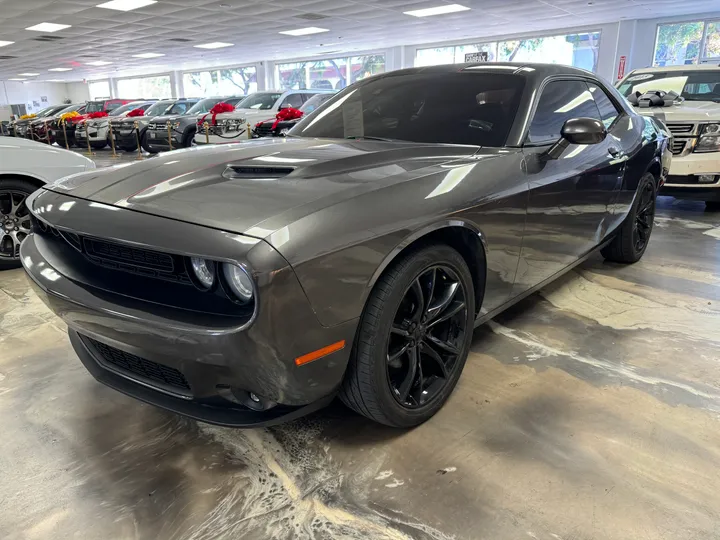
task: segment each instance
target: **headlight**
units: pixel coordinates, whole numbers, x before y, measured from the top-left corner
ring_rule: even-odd
[[[192,257],[191,260],[191,265],[196,278],[203,287],[207,289],[211,288],[214,283],[215,277],[215,267],[213,263],[204,259]]]
[[[280,130],[279,135],[284,137],[285,136],[287,135],[290,130],[290,128],[284,128]]]
[[[251,279],[244,269],[234,264],[223,263],[223,272],[225,279],[225,283],[232,293],[243,303],[249,302],[253,296],[253,284]]]
[[[711,124],[706,124],[701,127],[700,135],[697,143],[694,149],[694,152],[704,153],[705,152],[716,152],[720,151],[720,124],[716,123]]]
[[[173,129],[179,129],[181,125],[180,121],[173,123],[172,126]]]

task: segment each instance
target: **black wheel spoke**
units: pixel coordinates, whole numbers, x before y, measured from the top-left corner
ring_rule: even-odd
[[[445,309],[451,304],[459,287],[459,283],[455,282],[450,284],[446,289],[443,296],[438,301],[436,304],[431,306],[428,310],[428,320],[431,321],[442,314]]]
[[[397,351],[391,354],[388,354],[388,363],[394,362],[398,359],[409,350],[411,346],[410,342],[409,342],[404,345]]]
[[[459,355],[460,351],[456,346],[448,341],[442,340],[428,334],[426,342],[433,347],[437,347],[446,353],[454,355]]]
[[[443,378],[447,379],[448,374],[447,371],[447,367],[445,363],[439,354],[430,346],[426,346],[423,348],[423,352],[436,363],[440,369]]]
[[[412,290],[416,297],[415,309],[412,314],[412,321],[416,323],[420,322],[422,318],[425,309],[424,304],[425,300],[423,290],[418,277],[412,284]]]
[[[396,324],[393,324],[391,328],[391,333],[403,337],[409,337],[410,335],[408,330]]]
[[[465,308],[465,302],[455,302],[449,306],[442,314],[442,315],[432,321],[428,326],[428,328],[431,328],[446,321],[451,318],[457,314]]]
[[[397,389],[397,393],[399,398],[402,402],[406,401],[411,390],[417,374],[419,359],[417,348],[413,347],[409,351],[409,360],[407,372],[401,384]]]

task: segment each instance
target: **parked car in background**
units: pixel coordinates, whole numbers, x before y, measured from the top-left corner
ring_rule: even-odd
[[[9,128],[10,136],[23,137],[27,137],[29,133],[29,127],[32,122],[38,119],[41,119],[51,115],[62,109],[67,107],[66,103],[61,105],[56,105],[43,109],[37,113],[29,115],[25,118],[21,118],[11,122]]]
[[[0,270],[19,266],[19,246],[30,232],[30,216],[25,203],[26,198],[34,191],[47,183],[69,175],[94,169],[95,165],[93,161],[79,154],[38,142],[19,138],[1,138],[0,143]]]
[[[66,146],[66,144],[71,147],[76,145],[75,131],[79,123],[87,118],[91,115],[100,115],[104,113],[108,115],[121,106],[136,100],[126,99],[106,99],[100,100],[89,101],[83,114],[62,120],[58,119],[52,122],[51,126],[56,142],[61,146]],[[67,134],[67,141],[64,139]]]
[[[181,99],[177,100],[161,100],[155,103],[146,110],[143,116],[128,118],[129,117],[115,119],[110,122],[116,145],[121,149],[125,151],[130,151],[137,150],[138,146],[138,138],[142,147],[146,150],[147,146],[146,136],[148,125],[153,118],[163,115],[172,115],[181,114],[190,108],[199,100],[197,99]],[[135,125],[136,121],[138,126],[136,132]]]
[[[39,297],[68,325],[70,340],[82,362],[96,379],[135,398],[203,421],[232,426],[274,424],[318,409],[338,395],[350,408],[380,423],[407,428],[428,420],[444,405],[459,380],[475,328],[577,265],[597,249],[610,261],[633,264],[643,256],[651,238],[657,188],[663,183],[670,159],[669,134],[658,120],[638,115],[615,89],[587,71],[560,65],[508,63],[479,63],[401,70],[364,79],[346,88],[292,128],[292,137],[180,150],[135,164],[74,176],[42,190],[28,202],[35,229],[21,247],[21,260]]]
[[[75,112],[79,114],[84,114],[86,107],[86,103],[75,103],[67,106],[51,115],[36,120],[31,123],[28,135],[32,134],[32,140],[52,145],[55,141],[55,132],[52,127],[54,122],[56,122],[64,113]]]
[[[248,138],[247,125],[253,126],[258,122],[276,114],[280,109],[289,108],[299,108],[309,99],[317,94],[331,92],[326,90],[306,90],[270,91],[258,92],[250,95],[236,105],[235,111],[218,114],[214,123],[210,128],[208,137],[203,133],[198,132],[194,138],[197,145],[206,144],[207,140],[212,144],[237,142]]]
[[[197,120],[207,114],[213,106],[222,102],[235,105],[242,100],[245,96],[223,97],[201,99],[184,113],[177,115],[166,115],[153,118],[148,125],[145,148],[148,152],[155,153],[170,150],[170,143],[168,139],[168,131],[167,122],[171,123],[171,137],[173,150],[191,146],[197,129],[196,124]]]
[[[655,117],[665,123],[673,136],[672,153],[673,157],[667,182],[661,189],[661,194],[679,198],[705,201],[708,210],[720,210],[720,66],[707,64],[636,69],[616,85],[620,92],[635,106],[638,113]]]
[[[283,117],[283,111],[288,110],[296,110],[294,109],[285,109],[278,112],[275,117],[258,123],[254,126],[253,135],[255,137],[285,136],[291,128],[298,123],[302,118],[311,113],[336,93],[334,92],[329,92],[316,95],[307,100],[298,110],[300,114],[293,114],[291,118]]]
[[[140,111],[144,112],[157,101],[155,100],[140,100],[127,103],[109,113],[109,117],[95,118],[96,119],[86,118],[78,122],[75,133],[76,144],[80,147],[86,147],[89,139],[90,146],[94,149],[100,149],[110,144],[109,137],[109,124],[114,119],[127,117],[132,111]]]

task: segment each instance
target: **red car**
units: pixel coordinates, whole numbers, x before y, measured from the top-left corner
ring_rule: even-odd
[[[75,133],[77,123],[88,118],[88,115],[95,113],[110,113],[117,108],[125,104],[137,100],[131,99],[106,99],[102,100],[89,101],[86,105],[84,114],[67,119],[64,130],[59,118],[55,119],[50,125],[51,135],[60,146],[66,146],[65,133],[67,136],[67,146],[73,146],[76,144]]]

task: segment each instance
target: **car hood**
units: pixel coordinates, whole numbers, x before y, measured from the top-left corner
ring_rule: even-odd
[[[228,119],[247,119],[248,122],[264,120],[274,117],[276,113],[272,111],[255,109],[235,109],[234,111],[227,113],[222,113],[217,115],[217,120]]]
[[[685,102],[667,107],[635,108],[636,112],[646,116],[654,116],[661,120],[668,122],[683,122],[720,121],[720,103],[705,101],[685,101]]]
[[[50,186],[51,190],[105,204],[263,238],[280,228],[315,211],[367,192],[435,172],[444,164],[477,153],[479,147],[357,140],[293,138],[276,138],[180,150],[136,164],[125,164],[72,177]]]
[[[168,122],[172,123],[177,122],[194,123],[196,119],[195,115],[166,115],[162,116],[152,117],[152,123],[166,124]]]

